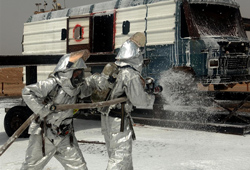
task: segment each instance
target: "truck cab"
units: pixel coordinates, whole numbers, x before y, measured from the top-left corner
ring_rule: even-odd
[[[210,84],[219,85],[235,84],[241,82],[248,82],[250,78],[249,75],[249,42],[244,27],[243,20],[240,13],[239,6],[235,0],[219,0],[215,1],[211,0],[149,0],[145,1],[141,0],[135,2],[131,0],[116,0],[112,1],[67,9],[36,14],[32,15],[24,25],[23,42],[23,55],[56,54],[64,54],[83,49],[89,49],[92,54],[87,63],[90,67],[92,72],[100,72],[105,64],[113,61],[122,43],[136,32],[144,32],[147,38],[144,57],[146,62],[143,72],[143,76],[149,76],[159,79],[159,75],[164,74],[164,71],[171,69],[187,70],[195,76],[196,80],[206,86]],[[48,73],[52,71],[53,65],[48,68],[38,69],[38,80],[46,78]],[[45,74],[43,70],[49,70]]]

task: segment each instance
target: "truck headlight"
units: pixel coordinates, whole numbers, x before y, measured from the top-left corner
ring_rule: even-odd
[[[219,60],[217,59],[210,59],[208,63],[208,68],[219,68]]]

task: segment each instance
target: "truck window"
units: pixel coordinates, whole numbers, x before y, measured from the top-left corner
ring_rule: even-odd
[[[182,38],[187,37],[189,37],[189,34],[187,24],[185,17],[183,6],[181,6],[181,36]]]
[[[221,5],[205,4],[190,4],[190,11],[192,15],[194,26],[195,24],[197,28],[200,35],[207,36],[215,35],[222,36],[229,36],[246,37],[246,35],[242,26],[239,9],[231,7]]]

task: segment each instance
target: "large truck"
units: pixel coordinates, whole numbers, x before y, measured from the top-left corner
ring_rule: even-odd
[[[91,56],[87,62],[91,73],[102,71],[103,66],[109,62],[113,62],[118,51],[123,42],[136,32],[144,32],[146,36],[146,43],[144,56],[145,64],[143,71],[143,76],[149,76],[158,80],[160,75],[170,69],[182,70],[191,74],[196,78],[194,79],[205,86],[213,84],[216,90],[224,89],[232,86],[238,83],[249,82],[250,78],[249,41],[246,34],[238,3],[234,0],[123,0],[114,0],[101,3],[93,4],[58,10],[54,10],[46,12],[38,12],[30,17],[24,25],[23,40],[22,44],[23,48],[23,55],[61,55],[83,49],[89,49]],[[45,79],[55,66],[38,66],[38,80]],[[46,69],[47,73],[43,74]]]
[[[122,43],[132,35],[137,32],[145,32],[147,40],[144,57],[147,62],[143,72],[145,76],[151,76],[157,78],[160,73],[171,68],[175,68],[188,70],[194,74],[196,78],[204,85],[213,84],[228,84],[249,81],[249,42],[244,27],[243,20],[240,13],[239,6],[235,0],[136,0],[115,0],[107,2],[48,12],[32,15],[24,25],[23,40],[23,55],[58,54],[63,54],[68,53],[82,49],[90,49],[92,56],[89,61],[92,66],[92,72],[101,70],[100,66],[110,61],[114,61],[114,57],[117,53]]]

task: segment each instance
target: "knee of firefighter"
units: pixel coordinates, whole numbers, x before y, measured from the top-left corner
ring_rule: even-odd
[[[113,117],[107,116],[103,116],[101,121],[101,125],[102,129],[101,131],[103,135],[107,134],[111,134],[120,132],[121,120],[120,118]]]
[[[29,147],[27,148],[34,148],[41,149],[42,143],[42,136],[40,135],[32,134],[31,136],[30,134],[29,141]],[[31,151],[34,151],[34,149],[31,149]]]
[[[27,160],[28,158],[36,160],[41,158],[43,157],[42,146],[42,136],[40,135],[30,135],[29,141],[29,145],[27,150],[26,153],[28,157]],[[55,148],[48,139],[45,138],[45,149],[46,155],[50,153],[54,153],[55,152]]]
[[[105,116],[101,118],[103,119],[102,120],[101,125],[102,129],[101,131],[103,135],[107,134],[111,135],[112,134],[120,133],[121,127],[121,118],[116,117]],[[124,132],[130,130],[129,123],[128,119],[126,117],[124,120]]]
[[[111,134],[115,134],[120,132],[121,123],[121,119],[119,118],[117,118],[109,117],[109,126],[110,130],[109,130]]]

